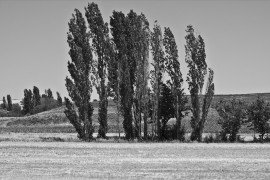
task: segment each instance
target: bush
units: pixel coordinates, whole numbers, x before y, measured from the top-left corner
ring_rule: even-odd
[[[18,116],[22,116],[22,112],[21,107],[18,103],[16,103],[12,105],[12,113],[18,115]]]
[[[12,111],[8,111],[4,109],[1,109],[0,112],[0,117],[18,117],[22,116],[21,107],[20,105],[16,103],[17,104],[13,104],[12,107]]]
[[[175,124],[171,126],[167,126],[165,130],[165,139],[168,140],[176,140],[177,138],[177,131],[176,124]],[[185,126],[182,126],[179,133],[180,133],[180,141],[183,141],[181,142],[185,141],[185,138],[186,130]]]
[[[53,99],[47,98],[42,98],[41,101],[41,105],[39,105],[35,107],[34,106],[33,113],[34,114],[35,114],[50,110],[55,108],[58,107],[58,101]]]

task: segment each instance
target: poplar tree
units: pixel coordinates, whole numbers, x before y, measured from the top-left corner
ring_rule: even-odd
[[[23,110],[24,114],[31,114],[33,109],[33,95],[31,90],[29,89],[30,90],[25,89],[24,91],[23,106]]]
[[[187,76],[187,80],[191,97],[191,103],[192,107],[191,109],[192,113],[191,124],[192,129],[191,138],[192,141],[196,140],[201,142],[204,125],[211,103],[214,93],[214,88],[213,77],[214,73],[212,69],[209,68],[208,82],[207,80],[205,95],[202,95],[203,85],[204,85],[205,77],[207,74],[207,64],[205,60],[206,56],[205,51],[205,46],[203,38],[199,35],[195,37],[193,26],[189,25],[186,30],[187,34],[185,38],[186,42],[185,48],[186,54],[185,60],[188,65],[189,71]]]
[[[157,21],[155,21],[153,32],[151,32],[151,49],[153,58],[153,62],[154,70],[151,71],[151,81],[154,93],[153,96],[153,118],[152,118],[155,124],[155,131],[158,141],[160,138],[160,125],[159,108],[159,104],[160,86],[162,82],[162,78],[165,71],[164,59],[163,42],[161,29],[159,25],[158,26]]]
[[[69,54],[71,59],[68,63],[68,70],[70,74],[71,78],[66,77],[66,86],[70,97],[74,103],[73,103],[67,98],[65,98],[66,110],[64,111],[67,117],[78,133],[78,137],[83,140],[88,141],[92,140],[93,129],[92,124],[92,120],[93,108],[90,99],[92,91],[92,85],[91,80],[93,78],[91,73],[93,69],[92,65],[93,63],[92,51],[89,42],[90,38],[86,25],[85,21],[81,13],[78,9],[75,9],[75,14],[72,14],[72,17],[68,23],[69,29],[67,36],[67,41],[70,49]],[[74,106],[74,105],[78,108],[78,116]]]
[[[169,76],[171,80],[172,84],[172,93],[174,97],[174,99],[173,103],[176,110],[175,109],[176,125],[177,135],[177,139],[179,140],[183,137],[180,137],[181,123],[181,119],[183,118],[186,113],[184,112],[188,110],[188,108],[186,105],[188,101],[187,98],[184,93],[183,85],[183,81],[182,74],[180,69],[180,65],[177,46],[175,40],[174,36],[170,29],[165,27],[163,43],[165,48],[165,69]]]
[[[3,109],[7,109],[7,105],[6,101],[5,96],[3,96],[3,100],[2,107]]]
[[[57,100],[58,106],[62,106],[62,98],[59,92],[56,92],[57,96]]]
[[[134,91],[133,87],[135,82],[136,62],[137,53],[135,49],[135,25],[137,21],[137,14],[131,10],[127,16],[120,12],[113,11],[113,14],[110,19],[111,31],[112,31],[113,41],[116,47],[117,51],[116,58],[119,60],[118,65],[119,73],[122,73],[117,77],[120,77],[119,82],[119,96],[121,103],[121,111],[124,117],[123,125],[127,139],[132,139],[134,138],[132,121],[133,123],[132,108],[134,95]]]
[[[149,65],[148,61],[149,57],[149,44],[150,36],[149,23],[146,18],[144,14],[140,14],[142,15],[137,16],[137,18],[135,21],[135,26],[133,36],[135,37],[134,40],[134,46],[133,46],[136,53],[136,58],[135,87],[134,86],[135,91],[134,93],[135,95],[133,104],[135,124],[135,134],[136,138],[141,138],[141,123],[142,119],[141,115],[143,112],[144,116],[144,136],[146,139],[147,135],[147,113],[148,115],[147,108],[147,91],[149,75]]]
[[[119,62],[117,63],[118,67],[118,72],[120,73],[118,76],[119,90],[119,94],[118,94],[120,102],[121,108],[121,110],[120,110],[124,117],[123,126],[125,133],[126,139],[133,139],[132,117],[131,110],[132,106],[131,95],[130,97],[131,92],[130,83],[130,67],[128,61],[127,54],[128,48],[127,50],[126,29],[127,20],[125,16],[122,12],[119,12],[113,11],[113,14],[110,19],[111,30],[113,38],[113,41],[116,47],[117,51],[116,58],[117,58]]]
[[[47,93],[47,97],[50,99],[53,99],[54,98],[52,92],[50,88],[45,92]]]
[[[34,107],[41,104],[41,97],[39,91],[39,90],[35,85],[33,88],[33,105]]]
[[[10,95],[8,93],[7,98],[7,109],[8,111],[12,111],[12,100]]]
[[[85,8],[86,12],[85,14],[89,25],[91,38],[92,42],[92,47],[94,52],[97,56],[97,60],[95,62],[96,68],[95,75],[95,79],[94,83],[97,90],[99,96],[99,100],[98,119],[100,125],[98,132],[98,136],[105,138],[108,129],[107,120],[107,115],[108,99],[107,101],[108,93],[108,85],[106,81],[108,74],[107,70],[108,66],[108,62],[110,59],[110,44],[108,23],[104,23],[102,15],[99,9],[97,4],[91,3]]]

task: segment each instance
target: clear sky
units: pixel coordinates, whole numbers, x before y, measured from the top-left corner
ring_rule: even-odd
[[[131,9],[138,13],[143,12],[152,26],[156,19],[162,28],[170,27],[174,34],[177,42],[182,72],[185,79],[187,71],[184,48],[185,40],[185,30],[187,25],[192,24],[205,40],[207,61],[209,67],[213,68],[214,72],[215,94],[221,94],[270,92],[270,58],[269,54],[270,48],[270,1],[264,0],[233,1],[217,0],[168,0],[164,1],[144,0],[106,0],[93,2],[98,4],[104,19],[108,22],[113,10],[127,12]],[[69,60],[68,47],[66,40],[66,34],[68,30],[68,22],[74,12],[74,8],[78,8],[84,14],[84,7],[93,1],[78,0],[10,0],[0,0],[0,97],[10,94],[12,98],[22,99],[24,88],[32,89],[35,84],[43,94],[45,89],[50,88],[56,97],[55,91],[59,91],[62,96],[67,96],[64,79],[68,75],[67,62]],[[92,97],[97,99],[97,94]]]

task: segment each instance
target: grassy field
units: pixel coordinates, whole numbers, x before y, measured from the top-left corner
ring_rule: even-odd
[[[75,130],[69,122],[64,113],[65,106],[62,106],[52,110],[29,116],[21,117],[0,117],[0,133],[16,132],[17,133],[75,133]],[[262,94],[251,94],[229,95],[215,95],[212,102],[212,107],[214,107],[214,104],[222,99],[229,100],[234,98],[243,100],[249,103],[255,101],[258,96],[259,95],[263,98],[268,102],[270,102],[270,93],[260,93]],[[217,123],[220,117],[215,109],[211,107],[205,124],[204,133],[215,133],[220,131],[220,125]],[[117,132],[117,122],[116,105],[113,101],[109,101],[108,112],[108,132],[113,133]],[[94,108],[93,119],[93,125],[96,133],[99,127],[98,118],[98,101],[92,103]],[[191,112],[189,115],[182,120],[182,124],[186,127],[186,132],[191,132],[190,122]],[[244,124],[240,130],[240,133],[254,133]],[[120,121],[121,132],[123,132],[122,122],[124,120],[121,116]],[[171,125],[176,122],[173,120],[167,123]],[[149,124],[149,129],[151,129],[151,124]]]
[[[270,179],[270,144],[197,144],[192,143],[188,144],[170,143],[89,143],[74,142],[72,143],[60,142],[48,142],[44,143],[36,142],[1,142],[0,145],[0,179],[101,179],[239,179]]]

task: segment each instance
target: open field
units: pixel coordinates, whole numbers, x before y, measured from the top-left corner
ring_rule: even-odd
[[[87,143],[75,142],[71,143],[61,142],[48,142],[44,143],[36,142],[1,142],[0,145],[0,179],[104,179],[203,179],[270,179],[270,144],[203,144],[189,143],[191,144],[177,143]]]

